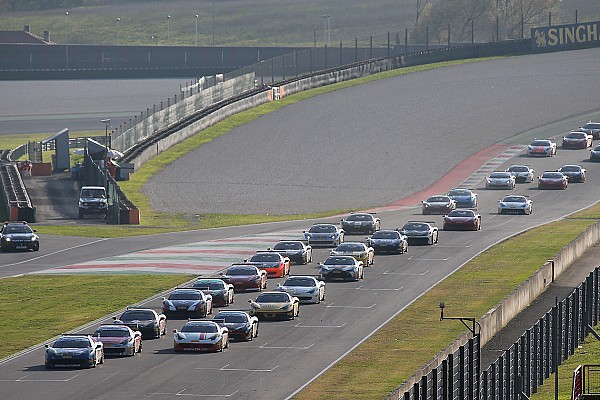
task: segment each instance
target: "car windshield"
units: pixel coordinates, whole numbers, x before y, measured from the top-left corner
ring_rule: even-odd
[[[81,195],[81,197],[104,198],[105,196],[105,191],[101,189],[83,189]]]
[[[230,276],[239,275],[257,275],[257,271],[255,267],[237,267],[233,268],[229,268],[226,273],[226,275],[232,275]]]
[[[503,202],[522,203],[526,203],[526,199],[525,197],[517,196],[508,196],[503,199]]]
[[[191,323],[187,322],[182,328],[181,332],[192,333],[218,333],[218,325],[211,323]]]
[[[374,239],[396,239],[400,236],[399,232],[393,231],[381,231],[374,233],[371,238]]]
[[[108,329],[106,328],[102,328],[97,330],[96,329],[95,335],[102,337],[129,337],[129,331],[125,329],[116,329],[112,328]]]
[[[583,127],[583,128],[588,129],[600,129],[600,123],[586,123]]]
[[[32,233],[32,229],[27,225],[22,224],[19,224],[15,225],[7,225],[3,228],[2,233],[6,234],[25,233]]]
[[[583,132],[571,132],[565,136],[565,138],[576,139],[587,139],[587,134]]]
[[[372,221],[373,217],[371,215],[367,214],[351,214],[345,219],[348,221]]]
[[[449,192],[449,196],[461,196],[459,197],[466,196],[470,196],[471,194],[471,192],[469,190],[465,189],[454,189]]]
[[[353,257],[328,257],[324,263],[324,264],[329,265],[354,265],[355,261]]]
[[[404,225],[403,229],[408,230],[418,230],[416,231],[428,230],[429,228],[430,227],[426,224],[422,223],[408,223]]]
[[[510,174],[506,172],[492,172],[489,177],[492,178],[506,178],[510,177]]]
[[[581,168],[580,166],[572,165],[565,165],[559,170],[562,172],[578,172],[582,169]]]
[[[261,303],[287,302],[289,301],[289,296],[285,293],[263,293],[257,297],[256,302]]]
[[[57,340],[52,347],[57,348],[90,348],[90,343],[89,339],[85,338],[62,338]]]
[[[333,225],[315,225],[311,227],[309,232],[314,233],[333,233],[337,231],[337,228]]]
[[[308,287],[312,287],[316,286],[315,280],[311,278],[303,277],[290,277],[292,278],[288,278],[284,283],[283,286],[291,286]]]
[[[450,217],[474,217],[474,212],[470,210],[453,210],[447,215]]]
[[[529,168],[526,166],[512,166],[508,168],[508,172],[529,172]]]
[[[593,151],[600,151],[600,145],[598,146],[596,146]]]
[[[558,179],[562,179],[564,176],[562,173],[558,172],[545,172],[542,176],[542,178]]]
[[[151,311],[135,310],[137,311],[127,311],[123,313],[119,319],[122,321],[145,320],[148,320],[155,319],[155,314]]]
[[[280,255],[277,253],[259,253],[254,255],[253,255],[251,259],[249,260],[252,262],[279,262],[280,260]]]
[[[337,246],[336,251],[347,252],[365,251],[365,246],[361,243],[344,243]]]
[[[218,313],[215,317],[215,319],[223,319],[225,323],[244,323],[248,321],[248,317],[247,314],[237,313]]]
[[[450,202],[450,199],[448,197],[440,196],[432,196],[427,199],[427,202],[437,202],[446,203]]]
[[[202,298],[202,295],[200,291],[193,291],[189,290],[191,291],[179,291],[173,292],[169,295],[168,299],[171,300],[198,300]]]
[[[203,280],[198,280],[200,281],[195,281],[192,286],[193,288],[202,289],[215,290],[219,290],[224,289],[225,285],[224,281],[218,280],[209,280],[211,281]]]
[[[302,248],[302,243],[300,242],[278,242],[274,247],[275,250],[301,250]]]
[[[543,146],[547,147],[550,146],[550,142],[547,140],[536,140],[531,143],[531,146]]]

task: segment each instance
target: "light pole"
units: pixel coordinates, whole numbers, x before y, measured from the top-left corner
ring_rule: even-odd
[[[105,124],[105,156],[103,161],[105,178],[105,187],[108,192],[108,170],[107,166],[108,154],[109,147],[108,138],[108,130],[110,123],[111,119],[102,119],[101,122]]]
[[[326,15],[321,15],[321,19],[322,17],[324,21],[324,42],[328,47],[330,44],[330,15],[328,14],[324,14]]]
[[[119,45],[120,39],[120,21],[121,21],[120,17],[118,17],[116,18],[117,30],[117,37],[116,44]]]
[[[68,53],[68,41],[69,25],[69,21],[68,19],[69,13],[67,10],[65,13],[65,22],[66,26],[65,31],[65,53],[66,59],[65,61],[66,65],[67,70],[69,66]]]
[[[167,15],[167,45],[171,44],[170,43],[170,20],[171,16],[169,15]]]
[[[197,13],[195,16],[195,46],[198,46],[198,20],[199,16]]]

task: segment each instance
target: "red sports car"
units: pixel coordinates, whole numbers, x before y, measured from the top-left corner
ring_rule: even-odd
[[[249,261],[249,263],[258,267],[258,268],[267,272],[268,277],[283,277],[290,274],[290,259],[287,257],[273,251],[261,251],[253,255]]]
[[[566,189],[568,185],[568,178],[563,173],[555,171],[545,171],[542,176],[538,177],[538,189]]]
[[[481,214],[476,214],[473,210],[465,209],[458,209],[451,211],[448,215],[444,216],[443,229],[446,230],[481,230]]]
[[[592,146],[592,142],[593,136],[585,132],[577,131],[570,132],[562,138],[562,148],[581,149],[585,149]]]
[[[246,263],[234,264],[228,268],[225,272],[220,275],[220,278],[227,283],[233,284],[235,291],[244,291],[250,289],[256,289],[261,291],[267,287],[267,272],[258,268],[254,265]]]

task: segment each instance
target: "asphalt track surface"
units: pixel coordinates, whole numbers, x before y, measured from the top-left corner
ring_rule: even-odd
[[[172,79],[132,79],[110,80],[67,80],[45,81],[0,81],[0,136],[6,134],[37,133],[54,133],[66,128],[72,131],[90,131],[105,130],[105,125],[99,121],[110,117],[111,125],[115,128],[154,105],[159,106],[161,101],[166,102],[169,97],[173,99],[174,95],[178,94],[180,85],[186,85],[186,79],[182,78]]]
[[[600,49],[516,57],[435,69],[353,87],[322,95],[291,105],[238,128],[184,156],[150,180],[143,190],[156,210],[194,213],[287,214],[339,209],[360,209],[384,205],[408,196],[430,185],[463,159],[492,144],[518,142],[518,134],[581,114],[580,124],[587,122],[584,115],[597,110],[600,99],[599,73],[596,67]]]
[[[46,371],[43,366],[43,351],[40,347],[0,364],[0,385],[5,396],[12,399],[46,398],[50,390],[53,396],[74,399],[84,396],[99,399],[123,399],[132,397],[173,398],[181,395],[208,398],[240,398],[275,399],[287,397],[344,354],[367,335],[441,279],[454,271],[478,252],[512,233],[553,219],[593,203],[597,197],[597,186],[600,182],[599,165],[586,162],[588,151],[560,151],[557,157],[545,159],[516,158],[507,162],[528,162],[539,172],[548,169],[554,169],[566,163],[581,163],[589,169],[588,183],[570,186],[566,191],[538,191],[533,184],[519,185],[515,192],[530,194],[534,200],[534,214],[530,216],[495,215],[496,202],[505,191],[487,191],[476,185],[480,196],[480,212],[483,217],[483,230],[479,232],[441,232],[439,245],[411,247],[407,255],[377,257],[374,265],[366,270],[364,281],[353,283],[332,282],[327,285],[327,298],[324,304],[302,307],[298,321],[267,322],[262,324],[259,339],[249,343],[232,343],[231,348],[222,354],[173,354],[170,334],[166,338],[145,341],[143,355],[125,359],[111,359],[95,370],[66,370]],[[310,226],[311,221],[294,221],[283,223],[115,240],[104,240],[91,244],[95,240],[82,238],[66,241],[62,238],[45,237],[40,253],[11,253],[2,255],[1,276],[8,276],[104,257],[108,254],[123,254],[140,249],[149,249],[171,244],[295,229],[300,232]],[[556,123],[514,137],[514,143],[525,144],[538,132],[545,137],[561,132],[557,127],[563,123],[572,126],[584,112],[577,110],[569,118],[547,119]],[[379,212],[384,228],[396,228],[410,219],[423,219],[417,207]],[[293,273],[315,273],[316,262],[325,259],[328,250],[317,250],[312,265],[297,267]],[[241,307],[256,294],[244,294],[237,297],[234,307]],[[169,329],[182,326],[183,320],[169,322]],[[441,216],[428,216],[427,220],[434,220],[441,226]],[[159,303],[155,300],[148,305],[157,308]],[[280,280],[269,281],[270,289]],[[417,191],[427,186],[415,184]]]

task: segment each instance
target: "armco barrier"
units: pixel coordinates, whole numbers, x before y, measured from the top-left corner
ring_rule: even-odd
[[[600,222],[595,222],[554,256],[551,262],[546,263],[511,294],[504,299],[477,322],[481,325],[480,337],[481,347],[486,343],[515,316],[525,308],[557,277],[586,251],[600,241]],[[415,385],[419,385],[423,378],[439,368],[442,361],[446,359],[469,341],[471,334],[465,333],[452,342],[450,346],[438,354],[387,397],[387,399],[413,399],[404,395],[411,392]],[[428,399],[433,397],[417,397],[421,399]]]

